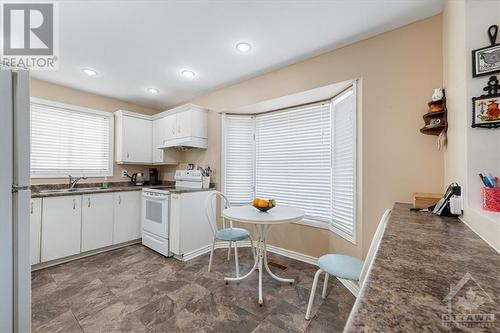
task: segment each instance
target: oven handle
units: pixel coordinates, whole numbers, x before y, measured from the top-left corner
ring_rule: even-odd
[[[152,200],[159,201],[163,200],[168,199],[168,195],[163,195],[163,194],[158,196],[147,194],[149,193],[142,193],[142,196],[145,198]]]

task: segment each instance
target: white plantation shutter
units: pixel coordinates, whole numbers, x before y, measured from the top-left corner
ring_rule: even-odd
[[[352,88],[342,94],[336,97],[332,102],[333,127],[332,144],[333,177],[332,192],[332,224],[335,229],[349,237],[354,237],[355,233],[355,216],[356,174],[356,149],[355,96]]]
[[[332,219],[332,207],[331,136],[331,121],[330,102],[323,103],[259,115],[256,118],[256,197],[273,198],[281,205],[292,206],[303,209],[306,213],[305,220],[311,222],[329,224]]]
[[[250,116],[226,115],[224,119],[224,129],[225,133],[224,148],[224,192],[232,205],[240,205],[249,204],[254,196],[254,160],[255,156],[254,133],[254,117]]]
[[[94,111],[45,101],[34,101],[31,106],[31,174],[35,177],[65,177],[70,174],[74,176],[112,176],[113,172],[112,149],[113,127],[112,113]]]

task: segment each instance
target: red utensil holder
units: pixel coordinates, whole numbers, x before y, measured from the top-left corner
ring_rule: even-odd
[[[490,188],[484,187],[483,190],[483,208],[486,210],[494,212],[500,212],[500,188]]]

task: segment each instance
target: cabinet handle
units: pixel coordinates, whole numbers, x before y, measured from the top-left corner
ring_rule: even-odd
[[[76,208],[76,201],[77,200],[73,199],[73,210],[77,209]]]
[[[129,153],[128,152],[126,156],[127,156],[128,159],[129,157]]]
[[[118,204],[121,205],[121,200],[122,202],[120,194],[118,197]]]
[[[33,214],[34,209],[33,206],[34,205],[32,201],[31,203],[30,214]]]
[[[90,209],[91,205],[91,200],[89,196],[88,201],[88,206]]]

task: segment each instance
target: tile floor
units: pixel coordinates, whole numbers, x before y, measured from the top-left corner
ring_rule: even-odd
[[[303,319],[315,270],[314,266],[273,254],[269,254],[269,260],[287,267],[283,269],[270,266],[278,275],[297,279],[294,285],[279,283],[264,273],[264,306],[259,308],[257,300],[257,274],[239,284],[225,284],[223,277],[234,274],[234,262],[227,263],[227,250],[216,250],[212,273],[207,273],[208,255],[204,255],[188,262],[181,262],[175,259],[164,257],[140,245],[134,245],[34,272],[32,276],[32,332],[262,332],[341,332],[354,302],[354,296],[335,279],[330,279],[328,297],[324,300],[317,294],[313,311],[314,317],[310,322]],[[250,249],[240,249],[240,272],[249,271],[252,262]]]

